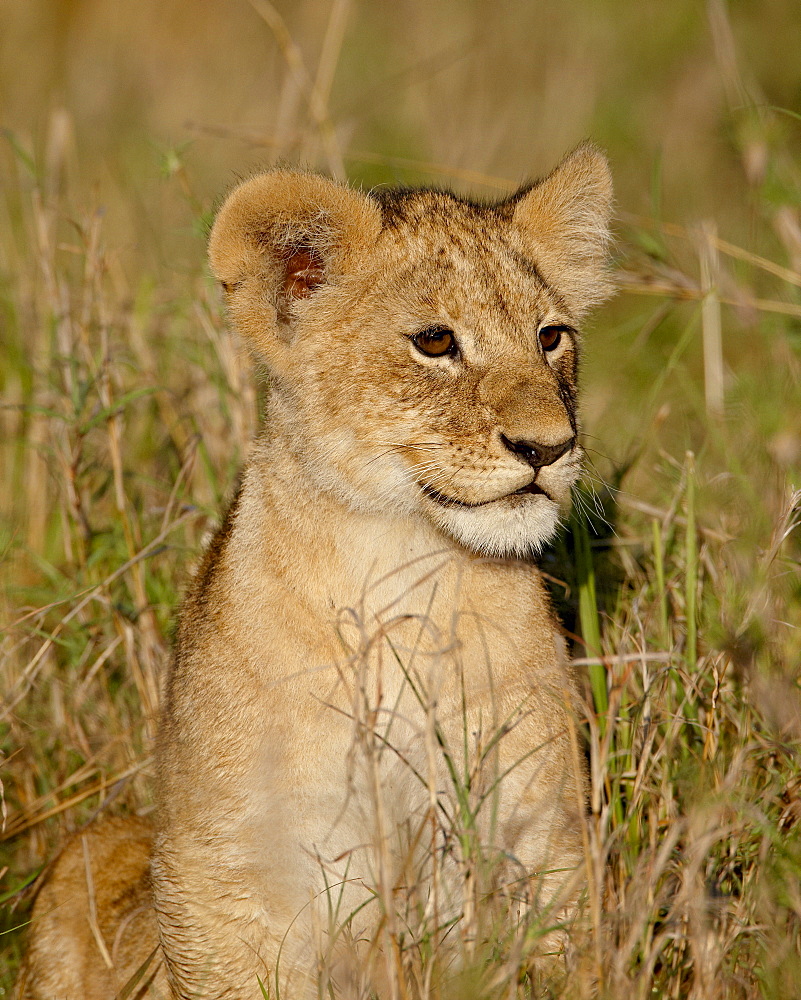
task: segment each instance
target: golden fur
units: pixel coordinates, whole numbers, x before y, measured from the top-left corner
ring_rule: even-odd
[[[154,899],[163,961],[172,997],[259,998],[258,976],[291,1000],[317,994],[320,975],[332,975],[346,996],[381,988],[381,946],[391,938],[394,917],[385,904],[416,892],[425,905],[436,866],[442,918],[466,911],[463,846],[446,834],[432,846],[428,821],[439,818],[453,783],[449,760],[472,777],[475,835],[498,883],[517,883],[525,903],[539,908],[570,903],[580,886],[583,777],[570,740],[572,683],[561,639],[532,556],[553,535],[580,467],[575,408],[578,326],[586,311],[609,293],[606,254],[612,188],[605,158],[584,145],[545,179],[494,205],[472,204],[446,192],[393,190],[366,195],[312,174],[276,170],[242,183],[223,204],[210,238],[210,266],[225,289],[232,320],[270,376],[266,428],[256,443],[237,496],[203,560],[182,610],[176,656],[168,680],[157,748],[157,816],[149,874],[139,838],[130,878]],[[110,972],[97,961],[58,959],[76,934],[85,955],[98,945],[86,918],[54,923],[47,914],[86,898],[83,848],[78,840],[64,855],[37,900],[22,999],[109,997]],[[92,869],[99,911],[114,897],[126,850],[119,844],[113,866]],[[144,960],[156,945],[151,914],[123,969]],[[364,959],[360,972],[346,961],[346,942]],[[110,915],[98,919],[105,942],[115,939]],[[340,924],[351,921],[338,939],[330,927],[331,908]],[[166,990],[160,965],[151,991]]]

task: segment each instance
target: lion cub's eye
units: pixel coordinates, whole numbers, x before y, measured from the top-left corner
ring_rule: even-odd
[[[454,333],[450,329],[442,327],[432,327],[414,335],[411,339],[416,348],[425,355],[434,357],[447,356],[455,356],[458,352],[458,347]]]
[[[540,330],[538,335],[543,351],[548,352],[555,350],[561,342],[562,334],[570,332],[568,327],[560,326],[545,326]]]

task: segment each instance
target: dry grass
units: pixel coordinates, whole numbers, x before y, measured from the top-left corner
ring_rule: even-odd
[[[792,998],[801,994],[801,541],[799,535],[801,468],[801,175],[796,165],[801,129],[791,103],[801,84],[793,39],[797,8],[775,0],[763,21],[710,0],[705,23],[697,5],[566,6],[561,14],[519,4],[502,16],[479,4],[393,10],[354,3],[280,5],[254,0],[251,5],[174,3],[160,33],[146,3],[111,16],[101,3],[14,4],[5,43],[8,84],[0,248],[3,406],[0,412],[2,606],[2,920],[0,990],[9,990],[23,943],[28,883],[63,837],[103,808],[145,810],[150,806],[149,746],[178,594],[248,448],[259,413],[247,363],[228,333],[216,293],[202,268],[202,228],[231,171],[274,156],[304,160],[363,181],[426,180],[489,191],[548,165],[587,132],[610,147],[621,183],[620,295],[586,342],[585,421],[593,466],[570,532],[544,563],[585,684],[591,799],[586,828],[588,886],[582,920],[570,933],[570,974],[564,978],[534,962],[541,929],[517,920],[511,898],[481,892],[487,874],[478,843],[468,845],[475,800],[454,785],[454,826],[429,834],[466,845],[461,858],[473,866],[463,919],[449,935],[425,906],[395,914],[393,887],[382,885],[393,996]],[[448,973],[442,940],[456,938],[468,959],[459,979]],[[41,41],[41,59],[24,62],[25,34]],[[362,754],[376,754],[375,726],[364,725]],[[544,34],[553,42],[532,53],[519,40]],[[519,85],[510,91],[498,77],[499,58]],[[653,29],[636,55],[625,38]],[[31,100],[40,109],[31,126],[19,109]],[[652,195],[642,178],[655,163]]]

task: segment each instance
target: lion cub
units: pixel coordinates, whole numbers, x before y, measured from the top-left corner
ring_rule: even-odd
[[[546,178],[495,204],[478,204],[435,189],[355,191],[313,174],[278,170],[254,177],[233,191],[219,213],[209,241],[211,268],[223,286],[234,324],[269,375],[267,419],[225,520],[211,543],[183,606],[175,658],[168,677],[157,751],[157,812],[149,866],[140,822],[109,821],[65,850],[37,902],[21,997],[105,1000],[143,966],[140,993],[183,998],[260,998],[264,990],[293,999],[328,990],[348,997],[383,991],[411,933],[445,949],[461,932],[444,933],[450,923],[480,924],[479,892],[506,892],[511,904],[548,912],[551,925],[581,890],[583,777],[572,740],[572,682],[563,647],[533,556],[555,533],[580,467],[576,409],[578,325],[609,290],[606,262],[612,184],[605,158],[583,145]]]

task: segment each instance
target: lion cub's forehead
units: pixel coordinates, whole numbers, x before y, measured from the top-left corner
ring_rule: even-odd
[[[464,310],[473,313],[488,310],[503,314],[509,319],[530,317],[532,310],[545,312],[555,297],[538,272],[534,261],[523,254],[511,224],[510,204],[484,205],[468,201],[445,191],[422,189],[391,189],[372,193],[382,209],[383,229],[381,239],[383,264],[403,276],[407,287],[414,288],[432,304],[444,306],[456,317]]]
[[[506,241],[510,214],[506,205],[483,205],[460,198],[450,192],[426,189],[389,189],[373,192],[372,196],[380,205],[385,233],[394,235],[399,242],[418,247],[422,250],[438,249],[467,250],[472,253],[497,251]]]

